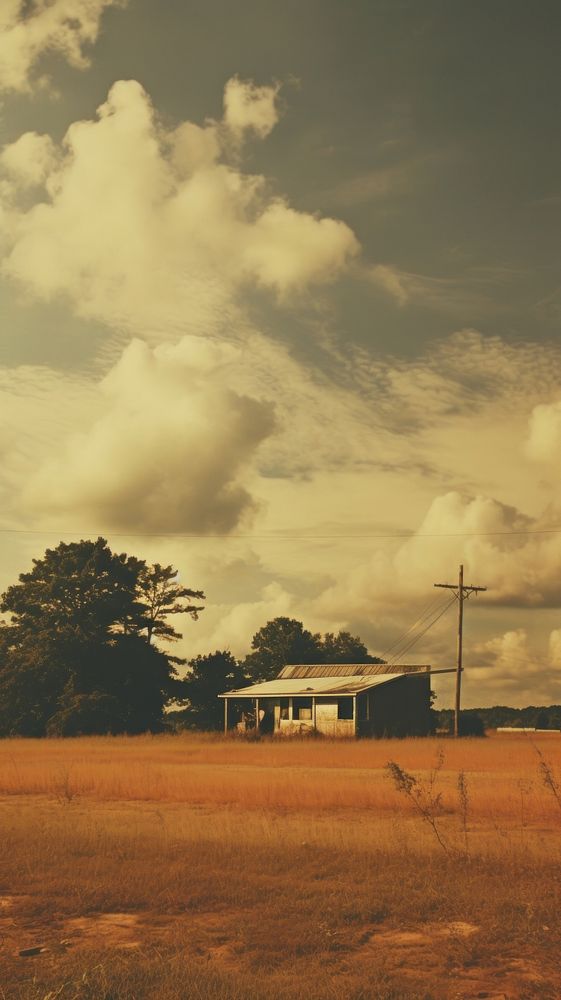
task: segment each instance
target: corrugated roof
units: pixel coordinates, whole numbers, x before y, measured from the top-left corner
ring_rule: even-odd
[[[219,697],[234,697],[253,698],[257,697],[329,695],[337,695],[354,694],[372,687],[398,679],[400,675],[395,674],[362,675],[303,678],[284,678],[280,677],[270,681],[261,682],[244,688],[226,692]]]
[[[291,678],[326,677],[371,676],[380,675],[413,673],[430,671],[430,665],[378,664],[352,664],[290,664],[285,666],[278,675],[278,679]]]

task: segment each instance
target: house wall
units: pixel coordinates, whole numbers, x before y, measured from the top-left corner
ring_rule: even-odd
[[[327,736],[348,737],[353,736],[355,731],[354,720],[350,719],[338,720],[338,703],[336,699],[331,700],[318,700],[316,704],[316,726],[317,730]]]
[[[430,702],[430,675],[413,676],[403,675],[388,683],[372,689],[368,694],[367,718],[358,722],[358,736],[385,736],[398,737],[412,735],[428,735],[431,727]]]
[[[315,709],[315,729],[324,735],[335,737],[352,737],[355,733],[353,720],[341,720],[337,718],[338,712],[338,704],[337,699],[317,699]],[[297,720],[292,718],[292,704],[289,713],[289,719],[280,719],[280,700],[275,706],[275,733],[282,735],[292,735],[308,732],[314,728],[314,717],[310,720]]]

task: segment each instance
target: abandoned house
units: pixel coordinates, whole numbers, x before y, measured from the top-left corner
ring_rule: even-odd
[[[314,730],[328,736],[344,737],[426,735],[431,729],[430,698],[430,666],[375,664],[302,664],[285,666],[276,679],[259,683],[219,695],[224,701],[224,731],[254,729],[261,732],[282,735],[302,734]]]

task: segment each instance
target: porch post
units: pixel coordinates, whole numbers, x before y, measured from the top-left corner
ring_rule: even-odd
[[[314,731],[316,728],[316,699],[314,695],[312,698],[312,719]]]
[[[224,732],[227,733],[228,731],[228,698],[224,698]]]
[[[259,699],[258,697],[254,699],[255,703],[255,716],[256,722],[255,729],[256,727],[256,732],[259,732],[260,727],[259,720]]]
[[[357,733],[357,697],[355,694],[353,697],[353,730],[355,737]]]

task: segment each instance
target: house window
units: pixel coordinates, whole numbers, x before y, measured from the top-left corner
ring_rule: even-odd
[[[337,706],[337,718],[340,720],[353,720],[353,697],[342,697],[338,699]]]
[[[280,698],[280,720],[289,720],[289,698]]]
[[[293,720],[304,721],[312,721],[312,697],[300,697],[293,699]]]

